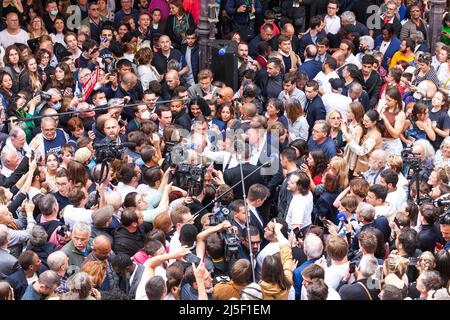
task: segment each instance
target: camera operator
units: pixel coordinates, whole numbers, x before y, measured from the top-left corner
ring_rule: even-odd
[[[41,98],[41,103],[36,107],[36,111],[37,111],[39,115],[43,115],[44,111],[49,108],[51,108],[57,111],[61,109],[62,96],[60,91],[59,90],[54,88],[51,88],[45,92],[41,92],[38,94]]]
[[[117,145],[119,145],[126,141],[125,136],[124,136],[120,134],[120,128],[119,123],[117,119],[111,117],[111,118],[106,119],[104,123],[104,130],[105,138],[100,141],[99,143],[104,144],[108,144],[113,143]]]
[[[419,155],[421,161],[420,163],[418,175],[419,175],[419,180],[422,181],[427,182],[434,168],[433,162],[435,153],[434,149],[431,144],[428,140],[421,139],[417,140],[413,143],[412,152],[415,154]],[[416,178],[416,172],[411,179],[411,184]]]
[[[64,224],[58,219],[59,207],[58,201],[55,196],[51,194],[47,194],[40,198],[38,202],[39,207],[41,214],[37,216],[36,220],[39,226],[43,227],[48,235],[48,241],[55,244],[59,250],[64,244],[70,240],[70,238],[67,238],[68,234],[66,234],[66,228],[64,228]]]
[[[444,249],[446,250],[450,250],[450,211],[448,208],[444,214],[440,216],[438,221],[440,225],[440,230],[445,243]]]

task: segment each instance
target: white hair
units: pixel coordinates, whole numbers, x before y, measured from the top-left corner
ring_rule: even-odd
[[[373,50],[374,48],[374,39],[372,37],[368,36],[361,36],[360,38],[360,42],[363,41],[368,46],[369,50]]]
[[[414,142],[413,146],[422,146],[422,147],[424,151],[424,159],[426,160],[430,160],[434,162],[435,152],[433,147],[429,141],[424,139],[419,139]]]
[[[341,14],[341,19],[346,20],[351,24],[354,24],[356,22],[356,18],[355,14],[351,11],[346,11]]]
[[[374,256],[370,255],[363,255],[359,265],[359,270],[364,278],[368,278],[375,274],[376,271],[378,267],[378,262],[376,258]]]
[[[310,233],[305,236],[304,243],[304,252],[306,256],[310,259],[314,259],[319,257],[322,255],[323,249],[323,243],[321,239],[316,235],[312,233]]]
[[[67,256],[63,251],[55,251],[48,256],[47,261],[48,266],[50,270],[52,270],[56,272],[62,267],[67,260],[68,257]]]
[[[375,216],[375,210],[374,206],[368,203],[362,202],[360,202],[356,210],[358,215],[360,215],[364,220],[365,221],[369,222],[374,220]]]
[[[239,300],[263,300],[263,296],[262,291],[260,285],[254,282],[248,285],[243,289],[241,291],[241,299]]]
[[[74,232],[76,230],[80,232],[88,232],[89,234],[91,233],[91,229],[90,225],[85,222],[76,222],[73,226],[72,231]]]

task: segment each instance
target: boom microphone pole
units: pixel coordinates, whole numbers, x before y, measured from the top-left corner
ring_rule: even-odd
[[[249,225],[250,227],[249,220],[249,214],[246,195],[245,186],[245,181],[243,173],[242,158],[241,153],[237,152],[237,156],[239,164],[241,177],[241,181],[243,196],[244,205],[245,213],[247,234],[249,246],[249,252],[251,265],[252,275],[253,282],[257,282],[255,280],[255,267],[253,254],[252,247],[251,235]]]

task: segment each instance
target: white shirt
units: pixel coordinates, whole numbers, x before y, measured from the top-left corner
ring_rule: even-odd
[[[330,79],[339,78],[338,74],[334,71],[333,71],[326,75],[323,71],[322,71],[318,73],[314,79],[315,80],[317,81],[319,85],[325,92],[326,93],[330,93],[332,92],[331,88],[331,84],[329,82]]]
[[[290,230],[293,225],[301,225],[301,229],[311,224],[311,215],[313,208],[313,197],[311,192],[307,192],[309,193],[305,196],[300,194],[294,195],[289,205],[288,211],[286,217],[286,221]]]
[[[27,32],[22,29],[21,28],[19,33],[15,35],[12,35],[8,33],[7,29],[6,29],[0,32],[0,45],[4,47],[5,49],[9,46],[16,43],[19,43],[27,45],[27,41],[29,40],[29,36]]]
[[[119,182],[117,187],[117,191],[121,194],[122,198],[122,202],[124,200],[128,193],[135,192],[136,192],[136,188],[127,185],[121,182]]]
[[[33,199],[34,196],[41,193],[41,190],[34,187],[30,187],[28,193],[27,192],[28,196],[29,199]]]
[[[347,261],[347,263],[336,265],[332,265],[326,268],[325,269],[325,278],[324,280],[327,285],[332,288],[335,289],[338,287],[340,282],[349,268],[349,264]]]
[[[327,15],[325,17],[326,26],[325,29],[326,33],[337,34],[339,31],[341,27],[340,17],[339,19],[339,17],[335,15],[332,17],[331,17]]]
[[[322,96],[322,100],[324,104],[327,114],[327,115],[333,110],[338,110],[341,114],[343,121],[347,121],[347,110],[349,105],[352,101],[350,97],[342,95],[342,94],[331,92],[332,93],[327,93]]]
[[[276,253],[280,252],[280,250],[278,242],[271,242],[262,249],[257,256],[256,261],[256,278],[260,280],[261,275],[262,267],[263,262],[266,256],[272,255]]]
[[[92,210],[90,210],[83,208],[76,208],[72,205],[67,205],[64,209],[64,218],[65,224],[66,224],[72,229],[74,224],[77,222],[84,222],[88,224],[92,224]]]
[[[66,48],[67,46],[64,41],[64,34],[52,34],[54,33],[50,34],[50,36],[54,44],[59,43],[65,47]]]
[[[3,175],[7,178],[11,176],[11,175],[14,171],[9,169],[6,167],[2,167],[1,171],[0,172]]]
[[[380,46],[379,52],[380,51],[384,55],[391,42],[390,40],[389,42],[383,41]]]
[[[381,206],[375,206],[375,218],[376,218],[380,216],[384,216],[388,219],[389,219],[392,213],[392,210],[390,206],[386,204],[385,204]]]
[[[407,195],[404,189],[402,188],[398,188],[393,192],[389,192],[386,198],[385,202],[390,205],[391,209],[394,212],[391,214],[396,214],[397,210],[401,208],[403,204],[407,199]]]
[[[362,67],[362,65],[358,58],[353,54],[350,54],[350,56],[346,58],[344,65],[345,64],[355,64],[360,70]]]
[[[450,72],[448,63],[442,63],[440,66],[438,72],[437,70],[437,75],[439,82],[439,84],[443,87],[447,82],[450,78]]]

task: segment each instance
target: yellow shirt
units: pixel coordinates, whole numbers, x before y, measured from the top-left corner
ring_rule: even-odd
[[[401,51],[397,51],[392,58],[389,65],[389,68],[392,68],[396,66],[397,62],[403,60],[409,63],[410,62],[414,60],[414,55],[413,53],[410,57],[406,57]]]

